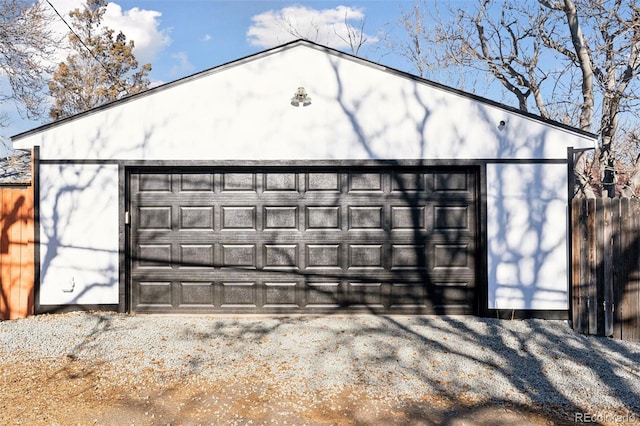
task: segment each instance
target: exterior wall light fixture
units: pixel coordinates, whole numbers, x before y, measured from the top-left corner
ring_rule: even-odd
[[[311,98],[308,96],[304,87],[298,87],[294,95],[291,99],[291,105],[296,106],[296,107],[301,105],[300,104],[305,107],[310,105],[311,103]]]

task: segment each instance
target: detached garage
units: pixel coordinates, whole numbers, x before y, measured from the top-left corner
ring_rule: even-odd
[[[573,150],[595,147],[593,135],[305,41],[296,41],[150,90],[146,92],[12,137],[16,149],[35,147],[39,238],[37,246],[36,312],[87,308],[162,313],[296,313],[367,312],[398,314],[439,313],[493,315],[501,312],[565,318],[568,310],[568,211],[569,181]]]

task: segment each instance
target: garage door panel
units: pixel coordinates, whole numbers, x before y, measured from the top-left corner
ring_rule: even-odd
[[[377,172],[349,172],[348,191],[351,192],[359,193],[366,192],[375,192],[382,193],[383,191],[384,174]]]
[[[341,244],[305,244],[306,262],[306,269],[334,269],[332,270],[341,269]]]
[[[178,267],[182,269],[212,269],[214,266],[214,244],[180,244],[179,249]]]
[[[210,193],[214,192],[214,174],[202,174],[184,173],[179,176],[179,192],[192,193],[199,193],[203,192]]]
[[[264,285],[264,307],[268,308],[289,309],[296,309],[300,308],[299,285],[297,281],[285,281],[281,282],[273,281],[267,281]]]
[[[223,268],[249,268],[253,269],[257,268],[257,260],[256,256],[257,252],[257,244],[221,244],[221,262],[220,266]]]
[[[171,231],[172,227],[172,210],[171,206],[148,206],[138,208],[139,226],[139,230],[160,230]]]
[[[245,308],[254,308],[258,306],[257,299],[257,286],[255,282],[249,281],[240,281],[236,282],[232,281],[227,281],[222,283],[221,302],[221,308],[236,308],[240,307]]]
[[[375,229],[384,230],[383,213],[384,206],[348,206],[348,229]]]
[[[470,206],[434,206],[433,223],[433,229],[437,231],[447,231],[470,230],[472,222],[471,223]]]
[[[432,174],[432,187],[434,192],[473,192],[473,187],[470,181],[470,175],[465,172],[456,172],[448,171],[446,172],[439,172]]]
[[[391,230],[404,230],[425,229],[425,214],[426,206],[391,206]]]
[[[426,269],[428,266],[428,253],[425,245],[419,244],[395,244],[391,246],[391,270],[406,269],[410,269],[414,270],[421,269]]]
[[[201,206],[203,205],[195,206],[192,205],[188,206],[179,206],[179,212],[180,220],[179,218],[180,230],[195,230],[200,231],[204,230],[211,231],[214,229],[214,208],[211,206]]]
[[[171,244],[167,243],[163,244],[140,244],[137,248],[134,259],[134,267],[138,269],[170,269],[172,262],[172,249]]]
[[[367,282],[349,281],[347,285],[348,298],[347,303],[351,308],[373,308],[384,309],[387,298],[385,294],[383,282]]]
[[[257,223],[256,206],[221,206],[222,230],[257,230]]]
[[[433,252],[434,254],[434,260],[433,264],[435,269],[462,269],[471,270],[473,267],[473,253],[470,246],[467,244],[435,244]]]
[[[182,282],[179,284],[180,288],[180,306],[204,308],[202,307],[210,308],[215,308],[214,297],[214,284],[209,281],[190,281],[188,282]]]
[[[390,309],[397,309],[402,311],[413,310],[425,311],[428,310],[428,305],[426,302],[426,288],[423,282],[392,282],[390,285]]]
[[[247,172],[241,173],[233,172],[229,172],[221,175],[222,183],[222,192],[257,192],[257,179],[255,173]]]
[[[277,173],[266,173],[263,175],[264,181],[264,192],[298,192],[298,173],[287,173],[279,172]]]
[[[313,173],[305,173],[305,187],[306,191],[312,193],[316,192],[327,193],[340,193],[341,189],[341,174],[337,172],[317,172]]]
[[[137,180],[133,181],[137,184],[139,193],[152,192],[166,192],[170,193],[172,189],[172,179],[173,175],[164,173],[147,173],[145,174],[137,175]]]
[[[426,182],[426,174],[421,172],[404,172],[394,171],[391,175],[391,192],[403,194],[408,193],[423,192],[427,189]]]
[[[162,307],[168,307],[172,306],[173,295],[172,294],[172,285],[171,281],[141,281],[137,287],[137,305],[142,305]]]
[[[138,169],[130,172],[129,210],[132,214],[128,273],[131,289],[131,309],[140,312],[259,312],[298,313],[342,310],[411,313],[430,313],[444,311],[470,313],[475,311],[476,237],[477,204],[475,190],[475,172],[461,168],[438,169],[402,167],[382,168],[360,167],[313,168],[295,167],[249,170],[236,167],[212,169]]]
[[[264,269],[280,269],[297,270],[300,263],[299,254],[299,244],[264,244],[263,249]]]
[[[340,206],[308,206],[306,209],[306,229],[311,230],[341,230],[341,210]]]
[[[305,284],[305,307],[312,310],[315,309],[336,309],[340,308],[340,301],[342,298],[341,294],[342,294],[340,283],[339,281],[317,281],[311,280]]]
[[[347,268],[353,270],[362,270],[364,269],[369,270],[373,269],[378,270],[384,270],[385,265],[383,264],[385,249],[385,244],[348,244],[348,263]]]
[[[266,230],[300,230],[299,221],[299,207],[294,205],[294,206],[263,206],[264,228]]]

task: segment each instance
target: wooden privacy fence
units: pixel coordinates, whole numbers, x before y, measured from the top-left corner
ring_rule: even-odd
[[[572,205],[572,317],[574,330],[582,333],[613,337],[621,340],[640,341],[640,200],[624,198],[620,199],[573,199]]]
[[[7,319],[22,318],[33,313],[34,299],[34,207],[33,186],[29,185],[19,186],[0,187],[1,212],[0,229],[0,319]]]

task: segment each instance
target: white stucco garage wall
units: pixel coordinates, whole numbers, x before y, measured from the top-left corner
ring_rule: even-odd
[[[489,309],[568,309],[567,274],[567,201],[568,195],[566,185],[567,166],[563,164],[488,164],[487,169],[487,225],[489,296]]]
[[[71,165],[67,164],[49,165],[40,166],[40,299],[42,304],[49,305],[80,304],[118,304],[118,263],[119,231],[118,208],[118,167],[113,165]]]
[[[406,159],[487,161],[487,194],[489,293],[489,308],[566,309],[566,206],[567,164],[531,164],[527,161],[567,159],[567,147],[593,147],[593,137],[487,102],[305,42],[294,43],[151,90],[146,93],[13,138],[15,148],[40,147],[41,160],[81,161],[85,164],[42,165],[41,245],[44,255],[41,304],[90,303],[118,303],[117,265],[119,216],[117,208],[119,199],[117,166],[85,163],[137,160],[293,160]],[[304,86],[313,102],[309,107],[294,107],[288,102],[298,86]],[[77,286],[72,294],[63,291],[72,278]],[[535,245],[529,237],[537,232]],[[534,216],[534,212],[545,212],[545,216]]]
[[[566,158],[566,146],[580,147],[588,143],[583,135],[564,129],[547,126],[535,119],[391,72],[385,72],[383,68],[340,57],[306,45],[299,45],[231,66],[213,70],[96,111],[17,140],[16,147],[40,145],[42,158],[86,159],[319,159],[328,157],[339,159],[401,158],[458,159],[499,158],[503,159]],[[304,86],[313,100],[312,106],[295,108],[288,102],[298,86]]]

